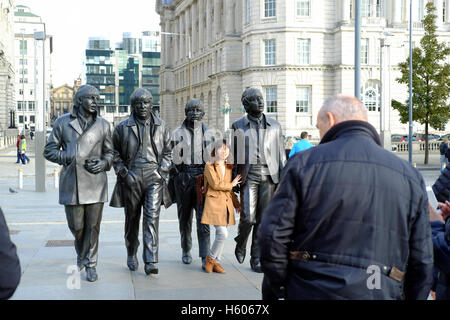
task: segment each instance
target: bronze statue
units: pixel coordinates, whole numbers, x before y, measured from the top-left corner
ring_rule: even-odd
[[[74,98],[74,105],[72,113],[63,115],[57,119],[44,150],[44,157],[48,160],[64,166],[60,177],[59,203],[65,206],[66,215],[69,227],[75,238],[75,248],[77,255],[77,264],[81,271],[86,266],[86,277],[88,281],[96,281],[98,277],[96,270],[98,251],[98,240],[104,202],[108,202],[107,179],[106,171],[110,170],[113,157],[113,150],[110,125],[106,120],[97,115],[97,102],[99,98],[99,92],[95,87],[88,85],[83,85],[77,91]]]
[[[236,243],[235,254],[239,263],[243,263],[246,253],[246,246],[249,235],[253,228],[250,265],[255,272],[261,272],[259,247],[257,241],[257,233],[262,214],[273,195],[279,180],[280,172],[284,166],[286,161],[281,125],[275,120],[266,116],[263,112],[264,108],[264,101],[260,90],[252,87],[243,92],[241,101],[247,113],[232,124],[234,153],[235,161],[234,176],[241,175],[243,182],[239,185],[242,210],[238,228],[238,234],[235,238]]]
[[[165,191],[171,166],[171,147],[170,132],[164,121],[159,118],[152,112],[153,98],[149,91],[138,87],[131,96],[132,111],[130,117],[121,122],[115,129],[113,134],[114,156],[113,166],[117,175],[117,182],[112,197],[110,205],[114,207],[124,207],[125,213],[125,243],[127,250],[127,266],[132,271],[136,271],[138,267],[138,261],[136,256],[139,244],[138,236],[141,211],[143,207],[143,258],[145,265],[144,269],[146,274],[158,274],[158,269],[156,265],[158,261],[158,234],[160,207],[162,202],[167,206],[170,201]]]
[[[181,126],[172,133],[173,152],[174,170],[172,176],[176,198],[181,239],[182,257],[182,262],[189,265],[192,261],[192,257],[190,251],[192,247],[192,239],[191,235],[192,225],[193,210],[195,210],[199,255],[202,260],[202,267],[205,266],[206,260],[210,247],[210,233],[209,226],[201,223],[203,208],[201,189],[203,185],[202,179],[205,165],[203,152],[207,146],[207,139],[204,139],[204,134],[209,128],[201,121],[205,113],[203,103],[198,99],[190,99],[185,106],[185,113],[186,117]]]

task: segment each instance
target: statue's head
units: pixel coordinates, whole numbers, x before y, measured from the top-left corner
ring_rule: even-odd
[[[248,88],[243,92],[241,100],[244,107],[247,113],[253,116],[258,117],[263,113],[264,109],[264,100],[262,94],[260,90],[256,88]]]
[[[85,113],[93,114],[97,112],[98,105],[97,103],[100,98],[99,95],[99,90],[93,86],[89,85],[81,85],[78,89],[74,97],[74,108],[76,111],[81,110]]]
[[[202,101],[199,99],[190,99],[187,103],[185,107],[185,111],[186,119],[189,122],[200,121],[202,120],[204,115],[205,115],[204,108]]]
[[[143,88],[137,88],[132,94],[130,98],[131,106],[132,110],[136,117],[140,119],[145,120],[149,118],[151,114],[153,105],[153,97],[151,93],[147,90]]]

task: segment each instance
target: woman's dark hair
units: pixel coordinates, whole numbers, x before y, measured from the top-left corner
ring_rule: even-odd
[[[230,151],[229,155],[226,160],[225,160],[228,165],[231,165],[233,162],[233,158],[231,153],[231,149],[226,140],[224,139],[222,140],[216,141],[212,150],[211,151],[210,158],[210,162],[214,163],[216,159],[216,150],[222,148],[224,147],[222,146],[226,146]]]
[[[21,135],[21,139],[25,139],[25,135]]]

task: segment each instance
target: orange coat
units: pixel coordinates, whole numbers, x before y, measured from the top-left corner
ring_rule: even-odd
[[[207,191],[206,194],[204,208],[201,223],[205,224],[222,226],[235,225],[234,208],[239,208],[239,202],[232,189],[232,165],[226,165],[225,176],[223,179],[222,171],[219,165],[207,163],[205,166],[204,177],[204,186]],[[229,214],[227,219],[227,208]]]

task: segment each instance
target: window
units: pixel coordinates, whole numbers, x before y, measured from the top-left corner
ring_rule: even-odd
[[[23,95],[23,89],[19,89],[19,95]]]
[[[296,12],[297,16],[310,16],[310,0],[297,0],[296,3]]]
[[[361,88],[361,94],[363,102],[367,109],[369,111],[373,112],[380,111],[380,87],[379,83],[381,83],[377,80],[370,80],[365,83],[364,87]]]
[[[415,9],[413,4],[413,21],[421,21],[423,18],[424,9],[424,5],[423,0],[418,0],[413,3],[417,5],[416,6]]]
[[[128,113],[128,106],[119,106],[119,112],[122,113]]]
[[[58,103],[56,103],[56,109],[59,111],[61,107],[61,105],[58,101]]]
[[[114,113],[116,109],[115,106],[106,106],[106,112],[109,113]]]
[[[271,17],[276,17],[276,0],[264,0],[264,17],[268,18]]]
[[[28,101],[28,111],[35,111],[35,102],[33,101]]]
[[[63,105],[63,109],[64,111],[68,111],[68,106],[69,108],[68,102],[64,102]]]
[[[270,113],[276,113],[277,111],[277,88],[275,87],[269,87],[271,88],[266,88],[266,104],[267,112]]]
[[[26,55],[27,53],[27,40],[20,40],[20,55]]]
[[[35,116],[33,115],[30,116],[30,121],[31,123],[35,123]]]
[[[30,95],[33,95],[34,90],[32,89],[30,89]]]
[[[265,65],[275,65],[276,63],[276,40],[274,39],[270,40],[266,40],[264,41],[265,51]]]
[[[28,74],[28,70],[26,69],[21,69],[20,72],[20,74]]]
[[[309,65],[310,63],[310,58],[311,54],[310,50],[311,44],[311,40],[309,39],[297,39],[297,63],[301,65]]]
[[[298,87],[296,90],[296,112],[299,113],[309,113],[310,111],[310,89],[307,87]]]
[[[247,68],[251,66],[251,52],[250,43],[246,43],[245,48],[245,65]]]
[[[367,39],[361,39],[361,64],[368,64],[368,56],[369,50],[368,52],[369,46],[369,39],[365,38]]]
[[[371,6],[370,4],[372,0],[361,0],[361,17],[371,17]]]
[[[250,9],[250,0],[246,0],[246,8],[245,23],[250,23],[250,17],[251,19],[250,12],[251,14]]]
[[[28,83],[28,79],[26,78],[20,78],[19,81],[19,83]]]
[[[22,111],[23,110],[23,106],[26,104],[22,101],[18,101],[17,106],[18,111]]]
[[[23,122],[24,118],[21,114],[19,117],[19,123],[24,123],[24,120]]]
[[[382,15],[382,2],[381,0],[377,0],[376,3],[376,17],[381,17]]]
[[[27,65],[27,59],[19,59],[19,65]]]

